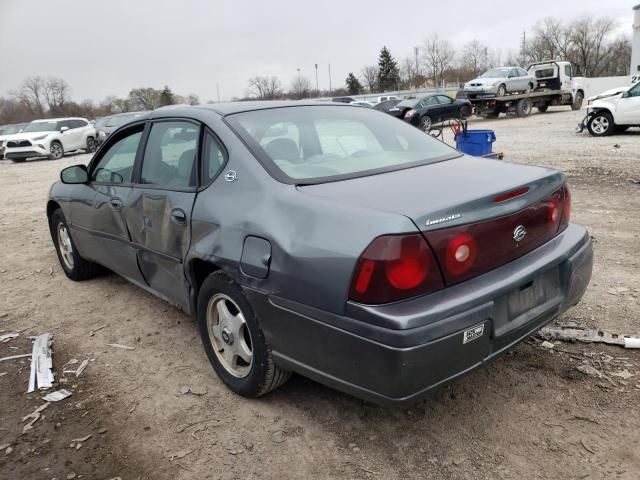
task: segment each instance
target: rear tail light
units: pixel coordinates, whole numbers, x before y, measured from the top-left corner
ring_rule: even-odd
[[[416,112],[417,111],[413,109],[409,109],[404,115],[404,118],[409,118],[413,116]]]
[[[375,304],[386,303],[404,299],[437,290],[444,286],[437,264],[429,246],[422,235],[418,234],[381,236],[376,239],[369,245],[360,258],[356,267],[349,298],[360,303]]]

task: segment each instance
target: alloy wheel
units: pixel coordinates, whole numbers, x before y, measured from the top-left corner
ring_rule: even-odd
[[[420,123],[421,129],[425,131],[426,132],[428,132],[431,127],[432,123],[431,118],[428,116],[424,116],[426,117],[423,117]]]
[[[610,126],[610,123],[607,117],[603,116],[597,116],[592,119],[591,125],[593,132],[599,135],[605,134],[608,130]]]
[[[50,152],[52,156],[54,159],[58,159],[62,157],[63,156],[63,152],[62,147],[59,143],[56,142],[51,144],[50,148]]]
[[[74,266],[73,248],[69,234],[67,228],[63,223],[59,223],[57,229],[58,245],[64,265],[66,266],[68,270],[72,270]]]
[[[207,329],[212,347],[218,360],[228,373],[238,378],[243,378],[249,375],[253,362],[253,354],[251,336],[244,315],[236,303],[227,295],[219,293],[212,296],[207,307]]]

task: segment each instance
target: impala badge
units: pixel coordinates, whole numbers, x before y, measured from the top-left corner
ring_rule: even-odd
[[[513,234],[513,238],[516,243],[519,243],[526,237],[527,233],[526,229],[523,225],[519,225],[514,229]]]

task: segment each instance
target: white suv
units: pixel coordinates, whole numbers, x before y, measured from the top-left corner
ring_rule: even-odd
[[[96,134],[95,129],[85,118],[59,118],[55,119],[35,120],[28,125],[19,133],[8,137],[5,142],[5,158],[10,159],[15,162],[22,162],[31,157],[48,157],[52,159],[60,159],[66,152],[84,149],[88,152],[93,152],[96,147]]]

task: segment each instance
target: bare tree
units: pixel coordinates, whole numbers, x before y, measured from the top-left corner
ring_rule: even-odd
[[[400,77],[402,82],[408,87],[413,86],[417,86],[416,75],[416,69],[415,60],[410,57],[404,57],[400,63]]]
[[[574,62],[580,66],[584,75],[589,76],[597,76],[603,73],[603,60],[607,52],[605,46],[605,39],[612,31],[614,27],[614,22],[611,18],[605,17],[595,20],[591,17],[587,16],[575,21],[570,25],[571,37],[574,52]]]
[[[66,81],[60,78],[48,78],[45,83],[44,90],[45,95],[49,109],[51,115],[64,115],[65,113],[64,108],[66,103],[70,100],[69,97],[71,90]]]
[[[533,34],[527,44],[526,53],[528,58],[533,62],[560,59],[567,59],[571,57],[572,41],[572,34],[571,29],[563,25],[560,20],[551,17],[547,17],[535,25],[533,29]]]
[[[423,57],[427,66],[427,69],[435,85],[438,86],[444,81],[446,73],[451,69],[455,54],[454,49],[448,40],[441,38],[435,34],[424,40]]]
[[[199,96],[193,93],[192,93],[188,95],[186,101],[189,105],[196,105],[200,104],[200,101]]]
[[[258,98],[261,100],[272,100],[282,96],[282,85],[278,77],[274,76],[257,76],[249,79],[248,82],[250,95]]]
[[[160,106],[160,97],[161,91],[150,87],[136,88],[131,90],[129,94],[129,102],[131,107],[136,110],[152,110]]]
[[[17,92],[12,93],[12,95],[25,105],[37,118],[41,118],[45,116],[45,111],[44,104],[46,100],[46,95],[45,93],[46,87],[44,79],[39,76],[35,76],[26,79]]]
[[[476,39],[474,39],[464,45],[460,58],[460,65],[471,77],[475,77],[488,68],[489,60],[489,51],[488,47]]]
[[[306,77],[298,75],[292,80],[290,94],[293,98],[300,99],[304,98],[309,97],[312,86],[311,81]]]
[[[378,67],[374,65],[370,65],[362,68],[361,72],[363,83],[366,86],[370,93],[376,93],[377,89]]]

